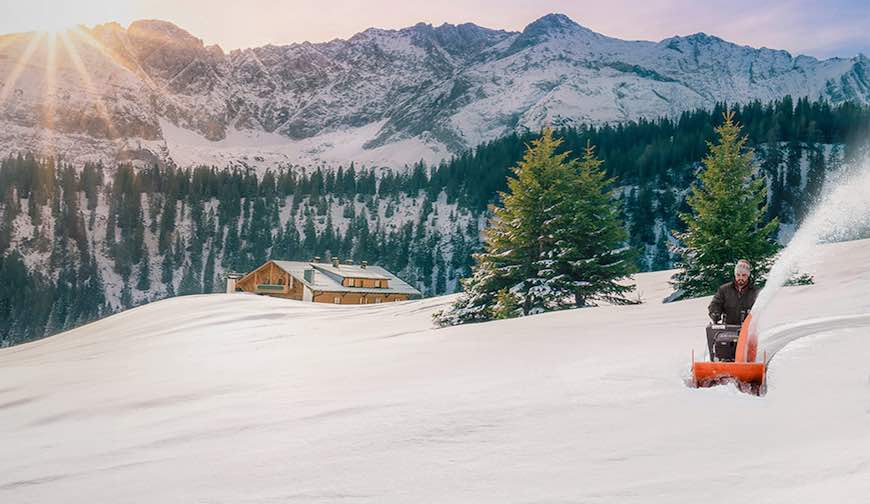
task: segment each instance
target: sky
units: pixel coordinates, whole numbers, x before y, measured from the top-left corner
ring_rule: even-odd
[[[240,48],[307,41],[316,42],[349,37],[369,27],[396,29],[422,22],[434,24],[471,22],[490,28],[516,31],[545,14],[555,12],[566,14],[579,24],[609,36],[631,40],[659,40],[672,36],[704,32],[740,44],[778,49],[823,58],[834,56],[850,57],[862,52],[870,57],[870,0],[786,0],[780,1],[750,0],[611,0],[603,1],[569,0],[467,0],[462,1],[404,0],[329,0],[323,1],[291,0],[0,0],[0,33],[60,29],[77,24],[93,25],[114,20],[126,26],[133,20],[151,18],[171,21],[209,44],[219,44],[225,51]]]

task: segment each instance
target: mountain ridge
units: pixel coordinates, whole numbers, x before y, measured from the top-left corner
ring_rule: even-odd
[[[83,28],[62,37],[59,43],[38,34],[7,35],[0,49],[0,75],[8,75],[0,94],[0,156],[25,151],[61,155],[73,162],[92,160],[113,162],[236,165],[265,167],[356,162],[396,167],[423,159],[432,163],[512,132],[534,130],[546,125],[575,126],[675,115],[692,108],[710,107],[716,102],[769,101],[786,95],[870,104],[870,63],[864,55],[823,60],[779,50],[741,46],[701,32],[654,41],[624,41],[592,31],[562,14],[547,14],[517,32],[492,29],[470,23],[433,25],[422,23],[399,29],[370,28],[345,39],[264,46],[226,51],[165,20],[136,20],[125,28],[116,22]]]

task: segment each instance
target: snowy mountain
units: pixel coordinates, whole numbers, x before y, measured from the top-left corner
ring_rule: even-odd
[[[715,101],[742,102],[774,99],[785,95],[870,103],[870,60],[863,56],[822,60],[770,49],[739,46],[705,34],[669,38],[659,42],[625,41],[600,35],[559,14],[550,14],[529,24],[521,33],[493,30],[470,24],[432,26],[421,24],[399,30],[368,29],[346,40],[259,47],[226,53],[218,46],[206,46],[196,37],[168,22],[151,20],[137,21],[126,28],[114,23],[75,30],[59,37],[33,33],[0,36],[0,155],[23,151],[59,154],[72,161],[172,161],[182,166],[198,164],[267,166],[355,161],[397,167],[423,159],[435,161],[513,131],[565,125],[594,124],[676,114],[688,109],[712,106]]]
[[[761,347],[772,353],[765,397],[748,396],[731,387],[693,389],[685,387],[691,349],[702,355],[707,298],[661,305],[671,271],[636,276],[644,305],[580,309],[447,329],[432,327],[431,313],[451,300],[445,297],[385,305],[316,305],[241,294],[188,296],[156,302],[44,340],[0,351],[0,499],[8,502],[404,502],[689,502],[702,494],[708,502],[863,502],[870,491],[870,445],[866,332],[870,322],[870,244],[867,240],[820,246],[804,256],[817,285],[781,289],[764,311]]]

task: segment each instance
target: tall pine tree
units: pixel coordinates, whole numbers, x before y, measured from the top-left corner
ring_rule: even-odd
[[[746,258],[752,263],[756,281],[763,278],[780,246],[774,239],[779,223],[776,217],[765,223],[765,204],[767,193],[764,177],[754,176],[753,152],[746,149],[746,138],[742,136],[740,126],[734,122],[734,112],[728,112],[722,125],[716,129],[718,143],[708,143],[708,153],[703,161],[704,167],[687,200],[692,211],[680,215],[688,230],[675,236],[682,242],[676,249],[679,258],[676,266],[682,270],[673,277],[673,285],[682,292],[682,297],[694,297],[712,294],[720,284],[728,279],[737,260]]]
[[[616,286],[615,280],[626,275],[629,267],[626,249],[621,246],[625,236],[622,224],[617,220],[618,210],[607,188],[609,184],[590,146],[581,162],[569,158],[569,152],[557,153],[562,141],[553,137],[551,130],[545,129],[541,137],[533,142],[507,182],[509,191],[501,194],[503,206],[492,208],[494,217],[486,231],[486,250],[476,255],[472,276],[464,281],[465,292],[449,310],[435,316],[438,322],[447,325],[530,314],[572,306],[580,306],[594,299],[621,299],[626,288]]]
[[[628,237],[623,224],[619,218],[619,211],[610,188],[614,180],[608,178],[601,167],[602,161],[596,158],[593,147],[588,142],[580,163],[570,163],[571,172],[568,177],[559,178],[552,189],[554,204],[544,210],[550,217],[544,221],[541,236],[544,252],[537,264],[542,268],[538,274],[541,280],[535,280],[536,288],[557,307],[582,306],[599,301],[625,304],[629,302],[625,295],[634,288],[619,282],[632,272],[632,253],[625,243]]]

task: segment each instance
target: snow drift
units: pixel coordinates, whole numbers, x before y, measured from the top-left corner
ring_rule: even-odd
[[[816,285],[785,288],[768,304],[765,315],[781,349],[770,366],[768,394],[761,398],[741,394],[733,388],[691,389],[684,385],[691,349],[703,351],[707,298],[661,305],[670,272],[637,275],[643,305],[582,309],[469,326],[434,329],[430,314],[452,300],[448,297],[384,305],[350,306],[315,305],[248,295],[208,295],[177,298],[150,304],[45,340],[0,351],[0,499],[4,502],[552,502],[686,502],[702,496],[709,502],[863,502],[870,491],[870,354],[867,343],[870,285],[870,240],[821,246],[808,270],[816,276]],[[801,339],[782,339],[799,326]]]

